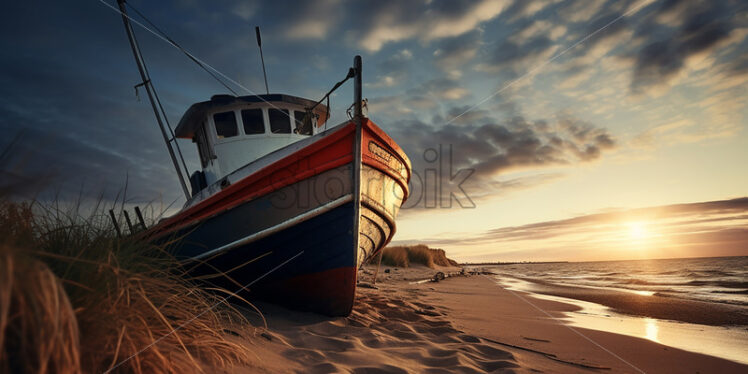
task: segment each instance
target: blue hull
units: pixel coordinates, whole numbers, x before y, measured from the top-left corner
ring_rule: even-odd
[[[353,228],[354,204],[349,202],[324,213],[255,241],[194,261],[185,263],[190,273],[203,278],[219,275],[206,281],[233,292],[242,291],[243,296],[257,296],[279,302],[285,305],[332,315],[345,315],[349,313],[353,300],[350,277],[354,278],[352,284],[355,290],[355,279],[357,250],[354,246]],[[240,232],[236,226],[249,221],[252,217],[243,216],[240,208],[223,213],[182,234],[175,253],[178,258],[188,259],[208,249],[225,245],[230,232]],[[305,285],[305,278],[317,284]]]

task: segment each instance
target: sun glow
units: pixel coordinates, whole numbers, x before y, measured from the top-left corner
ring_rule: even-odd
[[[642,222],[632,222],[628,223],[629,233],[630,238],[636,240],[640,240],[645,239],[649,236],[649,232],[648,232],[646,223]]]

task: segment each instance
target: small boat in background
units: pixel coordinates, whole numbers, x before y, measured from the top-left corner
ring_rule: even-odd
[[[145,234],[152,242],[171,243],[170,248],[192,274],[233,291],[246,291],[295,308],[339,316],[350,314],[354,302],[358,268],[381,250],[392,238],[396,230],[395,219],[408,194],[411,165],[405,153],[389,136],[362,113],[361,80],[362,60],[358,55],[345,80],[338,83],[325,97],[350,78],[354,78],[354,112],[351,119],[325,130],[330,110],[320,102],[282,94],[240,96],[218,95],[188,108],[169,140],[159,110],[160,106],[135,40],[124,6],[124,1],[120,0],[120,7],[136,60],[185,193],[187,188],[171,144],[178,138],[191,139],[197,147],[202,169],[191,174],[189,199],[180,211],[147,230]]]

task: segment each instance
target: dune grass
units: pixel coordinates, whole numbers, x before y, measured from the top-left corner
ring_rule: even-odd
[[[254,355],[245,344],[241,344],[234,335],[247,333],[246,321],[239,311],[221,301],[220,293],[209,292],[193,283],[185,276],[175,260],[163,249],[135,239],[117,238],[106,215],[99,209],[88,215],[81,215],[77,209],[66,210],[54,205],[12,202],[0,199],[0,372],[47,373],[116,372],[139,373],[178,373],[211,372],[217,369],[250,364]]]
[[[458,263],[446,257],[446,252],[441,249],[434,249],[424,245],[420,244],[409,246],[399,246],[387,247],[383,249],[381,254],[382,258],[382,264],[395,267],[408,267],[412,264],[418,264],[426,266],[434,269],[436,265],[441,266],[458,266]],[[378,261],[377,255],[372,261]]]

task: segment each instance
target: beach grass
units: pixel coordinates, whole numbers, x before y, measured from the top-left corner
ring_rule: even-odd
[[[382,264],[395,267],[408,267],[412,264],[419,264],[434,269],[436,265],[441,266],[458,266],[458,263],[446,257],[445,251],[441,249],[430,248],[422,244],[407,246],[394,246],[384,248],[381,253],[382,259]],[[375,255],[373,261],[378,261]]]
[[[210,292],[191,281],[165,249],[131,237],[119,238],[103,210],[98,208],[85,215],[78,208],[62,209],[59,205],[0,200],[0,372],[54,373],[105,372],[113,369],[117,372],[140,373],[181,373],[208,372],[237,365],[249,365],[255,356],[246,344],[241,344],[235,336],[249,333],[245,319],[236,308],[225,304],[220,290]]]

